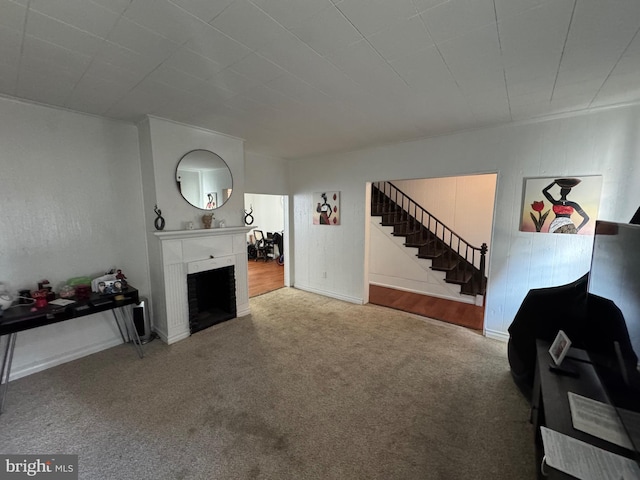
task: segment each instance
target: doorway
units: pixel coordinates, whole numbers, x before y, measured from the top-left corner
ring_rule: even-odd
[[[283,250],[281,253],[275,241],[272,254],[256,256],[255,252],[250,246],[255,244],[256,240],[255,230],[260,230],[271,242],[275,233],[282,235],[286,242],[287,221],[286,223],[288,198],[282,195],[255,194],[244,193],[245,212],[251,212],[253,222],[249,226],[253,229],[247,234],[248,254],[248,276],[249,298],[276,290],[285,286],[285,278],[288,267],[286,260],[285,250],[283,241]],[[284,255],[284,263],[276,261],[280,256]]]
[[[488,268],[496,188],[497,174],[487,174],[427,179],[391,180],[396,203],[398,191],[419,205],[438,221],[436,230],[445,232],[445,241],[436,240],[433,244],[437,246],[432,254],[431,247],[417,247],[424,238],[422,234],[407,235],[412,231],[421,229],[414,223],[405,233],[402,226],[396,225],[387,217],[374,215],[371,199],[372,184],[367,184],[367,235],[365,289],[369,302],[460,325],[477,330],[484,330],[484,292],[470,295],[454,277],[445,270],[450,267],[433,256],[446,249],[451,237],[457,245],[458,238],[462,239],[462,244],[479,247],[486,243],[489,249],[482,263]],[[449,258],[460,256],[457,249]],[[406,215],[415,217],[415,209]],[[476,265],[480,263],[474,256]]]

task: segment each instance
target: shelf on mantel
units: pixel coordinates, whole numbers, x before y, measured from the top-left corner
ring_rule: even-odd
[[[255,226],[245,226],[241,227],[222,227],[207,229],[181,230],[157,231],[151,232],[157,237],[162,240],[188,238],[212,236],[230,235],[249,232],[256,228]]]

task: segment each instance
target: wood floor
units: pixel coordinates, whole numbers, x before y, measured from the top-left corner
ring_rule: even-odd
[[[262,260],[255,261],[249,258],[248,265],[248,275],[249,297],[253,297],[259,295],[284,287],[284,266],[280,266],[273,260],[266,261]]]
[[[484,308],[477,306],[413,293],[374,285],[370,285],[369,299],[370,303],[408,312],[444,321],[477,330],[483,330]],[[261,260],[255,261],[251,259],[248,262],[248,273],[249,297],[253,297],[284,287],[284,268],[272,260],[265,262]]]
[[[459,325],[476,330],[482,330],[484,317],[484,307],[447,300],[428,296],[374,285],[370,285],[369,299],[370,303],[409,312]]]

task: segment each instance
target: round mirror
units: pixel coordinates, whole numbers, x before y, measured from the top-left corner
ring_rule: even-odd
[[[186,153],[179,161],[176,172],[176,181],[180,192],[185,200],[193,206],[205,210],[213,210],[223,205],[231,195],[233,182],[231,172],[228,166],[222,158],[216,154],[206,150],[198,149]]]

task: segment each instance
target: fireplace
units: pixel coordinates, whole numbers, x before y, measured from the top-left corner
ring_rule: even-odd
[[[156,242],[150,242],[151,283],[153,294],[153,329],[163,341],[169,344],[185,339],[195,332],[229,319],[250,314],[248,284],[246,235],[251,227],[227,227],[197,230],[149,232],[150,237]]]
[[[192,334],[222,322],[236,317],[236,298],[235,267],[229,266],[187,275],[187,285],[190,334]]]

